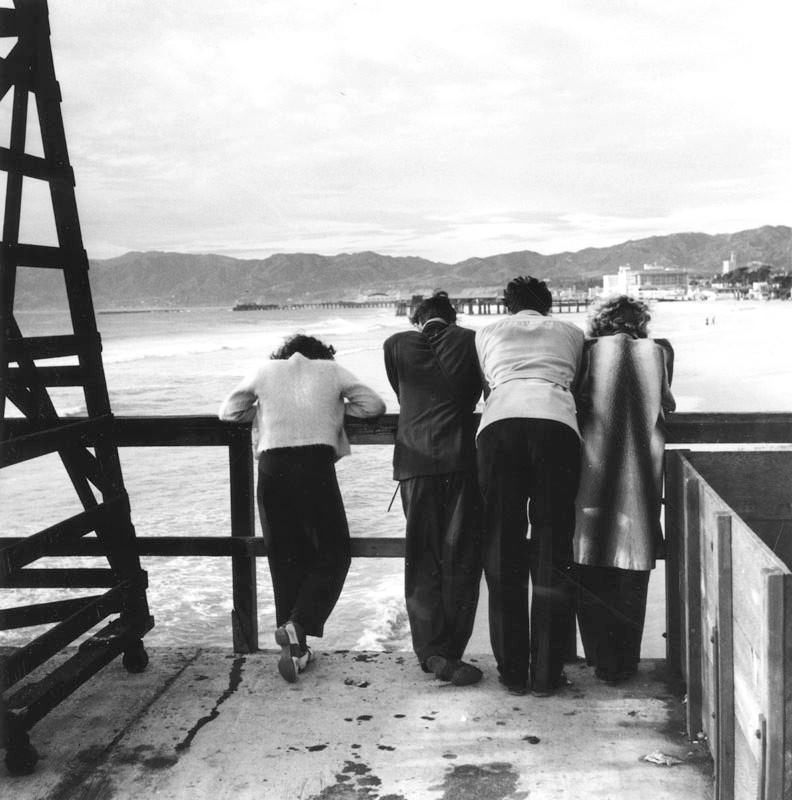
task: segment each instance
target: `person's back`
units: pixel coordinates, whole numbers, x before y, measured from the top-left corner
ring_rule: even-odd
[[[474,409],[483,387],[476,354],[474,332],[455,326],[456,312],[443,291],[420,303],[411,320],[418,329],[393,335],[383,344],[387,375],[401,405],[393,458],[394,480],[398,480],[406,522],[405,549],[405,596],[414,650],[423,670],[457,685],[476,683],[481,677],[481,670],[460,660],[472,631],[478,598],[481,569],[480,538],[480,507],[476,474]]]
[[[512,692],[525,693],[530,679],[532,693],[544,696],[564,686],[562,670],[567,629],[571,622],[569,573],[571,564],[575,498],[579,469],[579,438],[573,389],[580,366],[584,333],[574,325],[548,318],[553,299],[545,283],[527,275],[510,281],[503,294],[509,317],[479,330],[475,339],[482,370],[490,389],[477,435],[478,476],[485,505],[485,573],[489,589],[490,638],[502,682]],[[533,587],[529,612],[528,591],[529,571]],[[530,553],[525,547],[530,524]]]
[[[415,476],[447,473],[469,468],[475,465],[475,439],[474,410],[483,389],[475,347],[475,332],[443,321],[428,324],[423,330],[404,331],[393,335],[384,343],[387,374],[400,402],[400,414],[394,452],[394,479],[398,480]]]

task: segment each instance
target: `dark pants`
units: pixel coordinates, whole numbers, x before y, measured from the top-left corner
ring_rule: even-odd
[[[441,655],[447,658],[461,658],[472,632],[478,600],[481,572],[481,502],[475,471],[430,476],[423,476],[401,481],[400,488],[406,523],[405,594],[414,650],[422,665],[431,655]]]
[[[485,503],[485,527],[484,567],[489,593],[489,619],[491,645],[501,674],[508,682],[523,683],[530,677],[534,687],[550,687],[559,679],[566,654],[574,591],[570,575],[575,514],[574,502],[579,480],[580,443],[571,427],[555,421],[538,419],[505,419],[490,424],[481,431],[477,440],[479,478]],[[533,583],[529,617],[529,575]],[[530,520],[530,546],[526,539]]]
[[[298,623],[307,635],[322,636],[325,623],[339,598],[350,564],[350,539],[346,516],[335,473],[333,448],[323,445],[273,449],[262,453],[259,458],[258,504],[263,534],[266,544],[275,600],[277,626],[291,620]]]
[[[625,677],[635,672],[638,665],[644,625],[649,577],[649,571],[636,571],[607,567],[576,565],[579,586],[578,603],[578,617],[583,645],[587,661],[608,677]]]

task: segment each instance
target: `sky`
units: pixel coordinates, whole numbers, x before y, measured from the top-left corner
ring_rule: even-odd
[[[791,3],[786,0],[579,0],[352,2],[348,0],[213,0],[49,0],[53,51],[85,245],[91,258],[107,258],[132,250],[210,252],[239,257],[263,257],[278,252],[335,253],[369,251],[448,262],[523,250],[549,254],[686,231],[729,233],[769,224],[792,224],[792,105],[789,101]],[[55,240],[44,186],[25,180],[21,241]],[[0,104],[0,146],[7,146],[10,93]]]

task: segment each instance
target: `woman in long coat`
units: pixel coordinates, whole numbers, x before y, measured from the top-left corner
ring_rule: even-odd
[[[649,576],[663,543],[660,521],[665,413],[676,408],[670,389],[673,367],[673,350],[667,340],[647,338],[650,315],[645,303],[623,295],[604,301],[592,315],[578,393],[581,433],[583,440],[581,481],[577,497],[574,554],[579,579],[578,618],[587,661],[596,667],[596,676],[611,683],[627,679],[637,671],[644,624]]]

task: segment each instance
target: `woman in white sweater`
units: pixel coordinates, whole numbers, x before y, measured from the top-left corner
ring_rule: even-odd
[[[339,598],[350,564],[350,539],[346,517],[333,463],[351,451],[344,427],[344,416],[375,417],[385,412],[383,399],[333,360],[335,349],[312,337],[299,334],[287,339],[283,346],[238,385],[220,407],[219,417],[228,421],[254,421],[259,474],[257,492],[259,513],[267,549],[276,607],[276,642],[282,647],[278,667],[285,680],[293,683],[312,659],[306,636],[323,636],[324,625]]]

